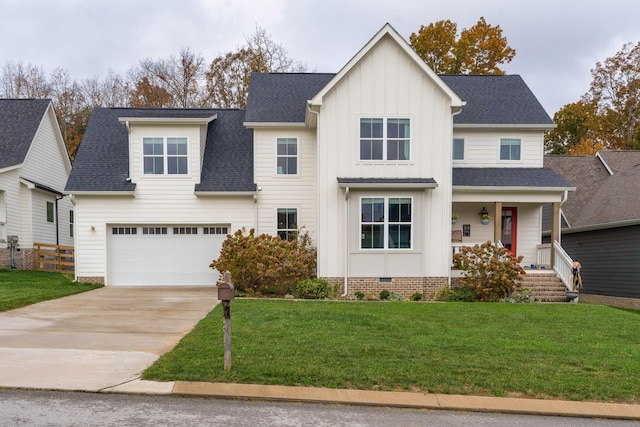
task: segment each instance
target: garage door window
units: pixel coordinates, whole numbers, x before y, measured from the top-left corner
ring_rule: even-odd
[[[143,227],[142,230],[144,235],[166,235],[167,233],[167,227]]]
[[[199,228],[195,227],[174,227],[173,230],[173,234],[188,235],[193,235],[197,234]]]
[[[208,235],[206,234],[217,235],[227,235],[228,233],[228,228],[226,227],[204,227],[203,230],[203,234]]]
[[[115,235],[133,235],[137,234],[137,227],[113,227],[112,230],[112,234]]]

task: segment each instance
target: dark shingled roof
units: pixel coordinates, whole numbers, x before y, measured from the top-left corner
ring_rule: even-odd
[[[293,123],[304,123],[305,119],[307,101],[315,95],[333,78],[335,74],[313,73],[252,73],[248,93],[247,108],[245,122],[259,122],[268,123],[272,122]]]
[[[462,109],[462,113],[454,116],[454,124],[503,125],[553,125],[553,122],[532,92],[519,75],[441,75],[442,80],[467,103]],[[334,74],[302,73],[252,73],[245,122],[268,122],[303,123],[305,119],[306,102],[319,92],[334,76]]]
[[[18,165],[24,162],[27,153],[46,110],[50,103],[49,99],[0,99],[0,169]]]
[[[577,188],[575,192],[569,193],[567,200],[563,205],[562,209],[570,226],[575,227],[594,226],[632,220],[640,220],[640,165],[640,151],[600,151],[599,155],[613,172],[613,176],[609,174],[601,160],[594,156],[561,156],[553,155],[545,156],[544,162],[546,166],[553,168],[556,172],[575,183]]]
[[[519,75],[440,75],[444,82],[461,98],[467,102],[460,114],[454,116],[454,124],[467,124],[490,125],[505,124],[522,125],[526,124],[549,125],[554,123],[526,84]]]
[[[570,188],[574,186],[550,168],[453,168],[453,186],[494,187],[524,187],[547,188]]]
[[[253,143],[252,131],[242,126],[244,110],[192,109],[147,109],[125,108],[95,108],[92,114],[64,191],[71,192],[84,191],[129,192],[135,190],[135,184],[128,182],[129,172],[128,134],[125,124],[118,121],[119,117],[186,118],[205,118],[217,114],[218,118],[209,124],[201,183],[197,186],[196,191],[254,191],[253,174]]]

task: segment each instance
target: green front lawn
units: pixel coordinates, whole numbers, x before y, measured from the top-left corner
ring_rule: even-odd
[[[57,273],[29,271],[11,270],[0,267],[0,312],[21,307],[39,302],[58,298],[94,289],[101,287],[101,285],[72,283],[74,278]]]
[[[218,306],[204,319],[170,352],[163,356],[143,374],[143,379],[227,382],[383,390],[418,391],[436,393],[632,402],[640,403],[640,312],[595,305],[577,304],[441,303],[346,302],[236,299],[232,304],[232,371],[223,370],[223,333],[222,306]]]

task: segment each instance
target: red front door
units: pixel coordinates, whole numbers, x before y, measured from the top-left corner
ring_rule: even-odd
[[[514,256],[516,256],[517,240],[517,208],[513,207],[502,207],[502,220],[501,241],[505,248]]]

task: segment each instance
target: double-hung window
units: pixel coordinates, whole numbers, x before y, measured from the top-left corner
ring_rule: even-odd
[[[298,167],[298,161],[297,138],[277,138],[277,175],[293,175],[297,174]]]
[[[410,119],[406,118],[360,118],[360,160],[410,160]]]
[[[289,240],[289,241],[297,239],[298,230],[297,223],[297,208],[277,208],[277,233],[279,237],[283,240]]]
[[[464,160],[464,146],[465,140],[462,138],[454,138],[453,141],[453,154],[452,159],[455,160]]]
[[[500,141],[500,160],[521,160],[521,140],[514,138],[502,138]]]
[[[412,197],[368,197],[361,199],[361,249],[411,249],[412,245]]]
[[[188,174],[188,145],[187,138],[181,137],[145,137],[143,140],[143,152],[144,174],[159,175],[184,175]]]

